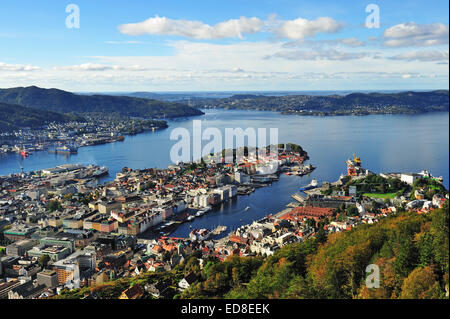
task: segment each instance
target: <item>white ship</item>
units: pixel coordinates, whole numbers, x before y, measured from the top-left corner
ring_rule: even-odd
[[[93,172],[93,176],[96,177],[98,177],[108,174],[109,170],[106,166],[103,166],[101,167],[95,171]]]
[[[205,212],[203,210],[199,210],[195,215],[197,217],[202,216]]]

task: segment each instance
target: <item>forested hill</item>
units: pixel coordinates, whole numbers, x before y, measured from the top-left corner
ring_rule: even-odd
[[[99,95],[80,95],[57,89],[45,89],[34,86],[29,87],[21,87],[6,89],[0,89],[0,102],[20,105],[37,109],[65,113],[81,113],[92,112],[115,113],[126,116],[142,117],[147,118],[167,118],[193,116],[204,114],[199,110],[188,106],[184,104],[167,102],[149,99],[121,96]]]
[[[197,98],[192,100],[196,107],[212,107],[234,109],[265,110],[276,111],[291,114],[326,115],[367,114],[388,114],[393,113],[414,114],[437,111],[449,111],[449,90],[438,90],[428,92],[415,92],[411,91],[396,93],[354,93],[346,95],[299,95],[271,96],[240,94],[234,95],[228,98],[215,99],[209,98]]]
[[[0,132],[10,131],[26,127],[37,128],[51,122],[63,123],[76,120],[77,121],[83,120],[83,118],[79,116],[70,114],[63,114],[55,112],[42,110],[38,110],[31,108],[13,104],[9,104],[0,102]]]
[[[273,255],[265,258],[261,256],[249,257],[231,256],[222,262],[212,256],[204,261],[203,268],[199,264],[200,250],[186,257],[184,262],[167,272],[145,272],[139,276],[120,278],[103,285],[66,291],[54,298],[82,298],[94,293],[98,298],[115,299],[126,289],[135,284],[144,285],[161,281],[169,282],[171,286],[176,287],[181,278],[192,272],[201,280],[180,294],[173,288],[174,298],[286,298],[315,299],[320,298],[349,299],[353,298],[414,299],[426,298],[435,299],[448,299],[449,273],[449,210],[447,201],[442,208],[426,214],[419,214],[415,212],[401,212],[385,218],[374,224],[363,224],[350,230],[326,235],[318,235],[301,243],[285,245]],[[370,288],[366,286],[366,267],[372,264],[379,267],[379,288]]]
[[[358,298],[409,299],[448,298],[449,272],[449,214],[447,202],[444,208],[436,210],[426,215],[414,212],[404,213],[383,219],[374,225],[364,224],[351,230],[332,234],[326,239],[317,237],[298,244],[287,245],[258,265],[251,258],[233,257],[223,263],[206,264],[203,271],[203,281],[183,293],[182,298],[209,298],[213,297],[236,298],[299,298],[304,299],[329,298],[338,299]],[[366,283],[366,267],[371,264],[378,266],[380,273],[380,281],[379,288],[367,288]]]

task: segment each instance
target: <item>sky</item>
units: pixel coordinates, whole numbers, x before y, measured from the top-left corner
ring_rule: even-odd
[[[47,88],[56,88],[76,92],[189,91],[355,90],[416,90],[449,89],[449,3],[441,0],[378,1],[326,0],[322,1],[264,0],[214,0],[166,1],[142,0],[75,0],[71,1],[53,0],[1,0],[0,5],[0,88],[36,85]]]

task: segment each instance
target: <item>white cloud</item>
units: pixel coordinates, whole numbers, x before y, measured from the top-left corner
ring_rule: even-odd
[[[231,19],[217,24],[213,26],[204,23],[200,21],[180,20],[176,20],[164,17],[157,16],[138,23],[124,24],[119,26],[119,31],[125,34],[134,36],[143,34],[158,35],[166,35],[179,36],[196,39],[214,39],[231,38],[235,37],[242,38],[244,34],[251,34],[261,31],[265,23],[256,17],[248,18],[243,16],[238,19]]]
[[[108,65],[92,63],[85,63],[85,64],[66,66],[59,66],[54,68],[55,70],[78,71],[144,71],[148,68],[144,68],[138,65],[125,66],[113,65]]]
[[[250,18],[242,17],[221,22],[214,25],[209,25],[200,21],[184,20],[179,20],[156,16],[141,22],[120,25],[118,28],[120,32],[129,35],[136,36],[145,34],[158,35],[181,36],[187,38],[199,40],[205,40],[229,38],[238,38],[242,39],[244,34],[252,34],[264,31],[272,32],[281,38],[285,38],[299,40],[305,38],[312,37],[319,33],[335,33],[339,31],[344,27],[344,23],[336,21],[329,17],[320,17],[314,20],[308,20],[300,17],[293,20],[278,20],[275,15],[272,15],[265,21],[255,17]],[[341,43],[350,46],[361,46],[362,42],[354,38],[349,39],[342,39]]]
[[[280,51],[270,56],[264,57],[267,59],[271,58],[276,57],[282,58],[290,60],[326,60],[341,61],[359,59],[374,56],[374,54],[369,52],[347,52],[339,50],[308,51],[302,50],[295,50],[293,51]]]
[[[105,43],[110,44],[141,44],[144,42],[138,41],[105,41]]]
[[[338,44],[342,44],[351,47],[360,47],[365,45],[365,43],[361,41],[354,37],[352,38],[348,38],[333,40]]]
[[[0,71],[33,71],[40,70],[40,68],[36,66],[29,65],[13,64],[9,64],[0,62]]]
[[[384,35],[385,40],[384,45],[391,47],[421,46],[431,46],[445,44],[449,44],[449,27],[441,23],[425,24],[419,24],[412,22],[395,25],[385,30]]]
[[[412,62],[402,63],[388,58],[404,52],[398,49],[388,49],[377,59],[378,50],[368,48],[362,52],[357,48],[331,48],[327,47],[316,49],[299,48],[288,50],[281,41],[241,41],[230,43],[211,43],[184,40],[166,42],[174,53],[164,56],[160,55],[106,56],[84,57],[86,63],[83,64],[43,68],[42,72],[2,72],[0,79],[0,87],[36,85],[46,87],[56,87],[73,91],[92,91],[93,86],[96,91],[117,91],[156,90],[165,91],[200,90],[270,90],[313,89],[352,89],[357,85],[359,89],[390,88],[439,88],[448,85],[448,66],[435,63]],[[283,51],[306,52],[294,57],[296,59],[280,58],[263,59],[266,56],[271,56]],[[361,53],[367,56],[358,58]],[[142,72],[133,72],[133,70],[142,70]],[[310,58],[304,61],[299,58]],[[410,78],[404,78],[405,73]]]
[[[365,46],[366,44],[365,42],[361,41],[355,37],[351,38],[343,38],[328,40],[307,40],[303,39],[294,41],[287,42],[283,44],[283,47],[288,48],[305,47],[309,48],[322,49],[325,47],[351,47],[353,48]]]
[[[341,30],[344,26],[343,22],[338,22],[333,19],[329,17],[320,17],[315,20],[309,20],[301,18],[296,18],[298,19],[283,22],[277,29],[276,27],[276,32],[281,38],[296,39],[301,39],[314,36],[319,33],[335,33]]]
[[[449,59],[449,52],[433,51],[429,50],[431,51],[412,51],[403,53],[390,57],[390,59],[398,60],[411,61],[422,61],[426,62],[443,61],[448,61]]]

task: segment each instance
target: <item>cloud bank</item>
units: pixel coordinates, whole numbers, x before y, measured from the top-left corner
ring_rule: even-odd
[[[256,17],[248,18],[243,16],[238,19],[231,19],[212,26],[199,21],[178,20],[157,16],[138,23],[124,24],[117,27],[121,33],[134,36],[146,34],[155,35],[163,35],[180,36],[199,40],[204,39],[217,39],[238,37],[242,39],[244,34],[251,34],[261,31],[265,23]]]
[[[256,17],[242,17],[221,22],[214,25],[209,25],[200,21],[184,20],[183,19],[177,20],[164,17],[155,16],[142,22],[126,24],[122,24],[118,28],[121,33],[129,35],[136,36],[147,34],[152,35],[160,35],[179,36],[199,40],[206,40],[230,38],[238,38],[242,39],[244,34],[253,34],[267,30],[282,38],[293,39],[297,40],[314,36],[319,33],[335,33],[339,31],[344,27],[344,23],[336,21],[329,17],[320,17],[314,20],[309,20],[302,18],[298,18],[294,20],[277,20],[272,15],[266,22]]]
[[[398,24],[389,28],[384,31],[384,39],[385,37],[384,45],[390,47],[424,46],[432,46],[445,44],[449,44],[449,27],[441,23],[425,24],[419,24],[412,22],[404,23]]]

